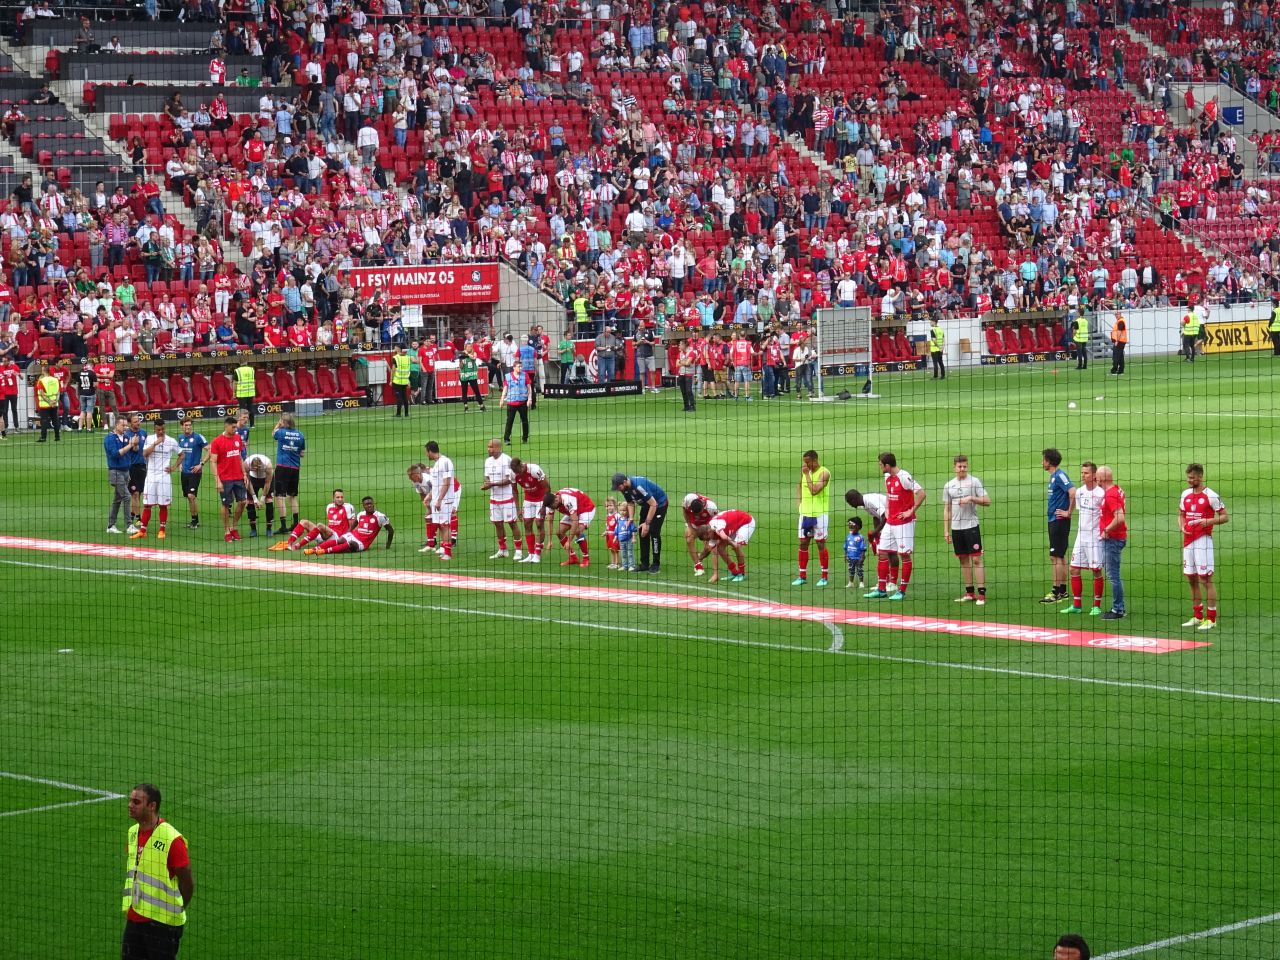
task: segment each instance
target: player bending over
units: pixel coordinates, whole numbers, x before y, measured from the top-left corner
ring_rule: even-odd
[[[705,528],[701,528],[701,536],[707,543],[696,558],[700,561],[713,554],[719,559],[723,559],[730,574],[729,582],[741,582],[745,580],[745,556],[743,548],[748,544],[756,528],[756,522],[749,513],[739,510],[726,510],[716,515]],[[719,578],[718,566],[713,560],[713,571],[707,582],[717,582]],[[730,560],[729,549],[734,551],[736,560]]]
[[[871,555],[878,555],[880,538],[887,519],[888,501],[886,495],[874,493],[864,494],[852,487],[845,494],[846,503],[853,509],[864,509],[872,518],[872,531],[867,539]],[[898,554],[887,555],[889,563],[888,582],[896,583],[898,578]]]
[[[287,540],[279,541],[267,549],[272,552],[303,549],[319,538],[324,542],[336,542],[348,533],[355,518],[355,510],[345,499],[345,493],[340,487],[333,490],[333,499],[326,509],[326,519],[324,523],[316,523],[306,519],[300,519],[294,527]]]
[[[544,506],[550,513],[559,512],[563,514],[557,533],[558,541],[567,552],[567,559],[561,562],[562,567],[578,565],[585,569],[589,566],[589,546],[586,529],[595,515],[595,504],[584,492],[573,488],[565,488],[553,493],[548,493],[544,499]],[[577,555],[575,545],[581,550],[581,561]]]
[[[719,511],[714,501],[702,494],[693,491],[684,497],[682,506],[685,522],[685,538],[688,554],[694,565],[694,576],[699,577],[705,573],[705,568],[696,555],[700,547],[696,546],[700,539],[696,528],[706,527]]]
[[[395,531],[386,515],[377,510],[373,497],[365,497],[362,501],[363,511],[357,515],[353,529],[339,538],[325,541],[316,546],[305,549],[304,555],[319,555],[350,552],[363,552],[371,548],[381,531],[385,530],[387,534],[385,548],[391,549]]]

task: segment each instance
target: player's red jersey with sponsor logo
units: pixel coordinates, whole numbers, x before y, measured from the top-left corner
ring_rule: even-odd
[[[704,507],[701,512],[695,513],[686,505],[681,505],[686,524],[694,527],[707,525],[718,514],[718,509],[714,501],[703,495],[695,492],[692,496],[703,501]]]
[[[331,502],[326,509],[326,526],[336,534],[343,535],[350,531],[352,521],[355,517],[355,508],[347,502],[340,505]]]
[[[722,530],[730,540],[735,539],[739,531],[754,520],[751,514],[741,510],[731,509],[719,513],[712,522],[712,528],[716,530]]]
[[[888,503],[887,522],[892,525],[908,523],[914,518],[907,519],[904,515],[911,514],[915,508],[914,492],[922,488],[907,471],[899,469],[896,474],[885,473],[885,486]]]
[[[366,549],[375,541],[382,528],[389,523],[388,517],[379,510],[371,514],[363,510],[358,514],[355,525],[351,533]]]
[[[521,473],[515,476],[515,482],[522,489],[524,502],[542,502],[550,491],[546,476],[543,470],[536,464],[529,463],[524,465]]]
[[[595,511],[595,505],[588,495],[581,491],[573,488],[566,488],[557,491],[557,496],[561,502],[560,510],[567,515],[579,515]]]
[[[1202,537],[1212,537],[1213,526],[1199,526],[1196,521],[1213,519],[1217,512],[1225,508],[1221,499],[1212,489],[1206,487],[1199,490],[1184,489],[1180,503],[1180,510],[1183,520],[1183,542],[1186,547]]]
[[[21,376],[21,370],[17,364],[11,363],[0,363],[0,396],[16,396],[19,392],[19,383]]]

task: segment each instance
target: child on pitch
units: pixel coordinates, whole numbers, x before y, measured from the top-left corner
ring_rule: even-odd
[[[620,549],[616,530],[619,517],[617,499],[609,496],[606,500],[605,530],[604,535],[606,547],[609,553],[610,561],[607,569],[612,570],[620,569]]]
[[[619,550],[619,569],[628,572],[637,572],[634,549],[634,540],[636,529],[633,504],[624,501],[621,505],[615,528],[615,535]]]
[[[848,532],[845,540],[844,547],[848,570],[848,581],[845,588],[859,587],[865,589],[864,572],[864,560],[868,547],[867,541],[861,532],[863,522],[857,517],[851,517],[847,524]]]

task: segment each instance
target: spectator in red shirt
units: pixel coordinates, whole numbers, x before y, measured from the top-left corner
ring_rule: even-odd
[[[1102,539],[1104,568],[1112,593],[1112,608],[1101,616],[1105,620],[1120,620],[1126,615],[1123,584],[1121,576],[1121,554],[1127,542],[1127,525],[1125,493],[1115,482],[1112,468],[1105,465],[1098,467],[1096,474],[1097,482],[1104,490],[1100,519],[1100,535]]]
[[[248,500],[248,493],[243,463],[245,443],[236,430],[238,418],[228,415],[224,420],[224,430],[210,444],[209,453],[216,472],[216,485],[220,500],[225,542],[238,541],[242,539],[236,527]]]

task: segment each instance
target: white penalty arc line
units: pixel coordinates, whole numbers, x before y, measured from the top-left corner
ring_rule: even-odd
[[[66,808],[99,803],[106,801],[122,799],[121,795],[112,795],[108,796],[99,796],[80,800],[63,802],[16,810],[4,811],[0,812],[0,818],[51,811]]]
[[[52,779],[38,777],[12,772],[0,771],[0,778],[3,778],[92,794],[101,799],[120,799],[125,795],[118,793]]]
[[[1120,960],[1168,947],[1172,947],[1220,936],[1250,928],[1280,921],[1280,911],[1269,914],[1215,927],[1201,931],[1171,937],[1097,956],[1094,960]]]
[[[1280,698],[1174,685],[1078,676],[930,659],[899,656],[847,649],[834,635],[831,646],[819,647],[735,638],[680,634],[668,631],[510,613],[445,605],[436,605],[358,596],[346,597],[281,588],[187,579],[183,578],[183,585],[284,595],[307,599],[366,603],[408,609],[545,623],[622,633],[716,643],[743,647],[813,654],[831,654],[873,661],[1012,677],[1099,686],[1121,689],[1135,689],[1232,701],[1280,705]],[[173,584],[172,578],[130,571],[110,570],[5,559],[0,559],[0,564],[100,575],[132,578]]]

